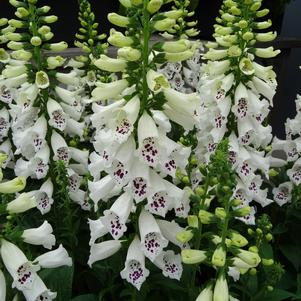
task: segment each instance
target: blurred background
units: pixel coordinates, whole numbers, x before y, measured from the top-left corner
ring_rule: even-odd
[[[270,9],[269,17],[273,22],[273,26],[272,30],[277,30],[281,43],[275,45],[283,47],[286,47],[283,52],[277,59],[272,61],[278,73],[280,81],[278,94],[275,100],[277,102],[272,113],[272,122],[275,134],[279,137],[284,137],[284,123],[287,118],[295,116],[295,109],[294,100],[297,93],[301,93],[301,70],[298,69],[301,64],[301,49],[299,45],[296,41],[301,41],[301,0],[263,0],[263,6]],[[39,0],[40,5],[50,5],[52,8],[52,13],[59,17],[59,21],[53,25],[53,31],[55,34],[55,41],[65,40],[72,47],[75,34],[79,26],[77,19],[77,14],[78,0],[58,1],[60,0]],[[199,22],[198,26],[201,32],[200,38],[206,40],[211,39],[213,28],[214,20],[218,13],[222,0],[191,0],[191,5],[196,11],[196,18]],[[119,11],[119,0],[89,0],[94,9],[97,20],[100,24],[99,31],[109,33],[110,25],[106,17],[109,12],[115,11]],[[14,11],[7,0],[0,0],[0,17],[12,18]],[[285,43],[288,39],[296,42]]]

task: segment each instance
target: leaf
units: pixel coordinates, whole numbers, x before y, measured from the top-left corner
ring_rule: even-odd
[[[96,296],[92,294],[84,294],[86,295],[81,295],[76,297],[71,300],[72,301],[98,301],[98,300],[97,296]]]
[[[284,256],[292,263],[296,270],[300,270],[299,269],[301,266],[301,248],[295,245],[280,245],[279,247]]]
[[[292,293],[284,290],[279,289],[275,289],[270,293],[269,292],[268,296],[264,297],[265,298],[261,301],[277,301],[286,300],[288,298],[293,297],[296,295]]]
[[[269,243],[265,242],[264,242],[260,248],[260,254],[262,258],[264,258],[269,259],[274,257],[273,254],[273,249],[271,245]]]
[[[57,292],[57,296],[56,301],[63,301],[70,300],[71,298],[72,291],[73,273],[74,270],[72,265],[72,267],[61,267],[53,269],[47,269],[43,270],[39,273],[40,277],[44,280],[48,288],[55,292]]]

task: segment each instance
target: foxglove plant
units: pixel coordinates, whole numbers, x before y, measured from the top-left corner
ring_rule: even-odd
[[[122,73],[121,79],[110,83],[97,83],[97,87],[92,93],[94,102],[92,106],[94,113],[91,118],[92,124],[96,130],[93,143],[95,151],[90,156],[89,170],[94,179],[89,184],[90,196],[94,203],[94,207],[101,215],[98,220],[89,220],[91,233],[89,265],[106,258],[117,252],[122,247],[124,239],[130,241],[124,268],[120,275],[139,290],[149,273],[145,265],[145,257],[161,269],[165,276],[178,279],[181,277],[182,268],[179,256],[172,251],[164,251],[170,241],[175,242],[175,235],[171,229],[181,228],[173,221],[163,222],[167,212],[173,210],[177,217],[186,217],[189,210],[188,192],[178,187],[173,183],[177,170],[185,171],[191,148],[182,146],[168,137],[171,127],[171,120],[187,130],[192,129],[197,122],[199,98],[196,94],[183,94],[172,89],[164,76],[156,71],[157,65],[170,61],[185,60],[193,55],[195,44],[185,39],[177,41],[160,42],[150,47],[150,35],[156,31],[163,32],[172,28],[183,12],[179,10],[159,12],[164,1],[145,0],[143,1],[121,1],[126,9],[126,17],[111,12],[107,17],[112,24],[126,29],[125,34],[112,29],[108,41],[119,48],[115,59],[102,54],[94,63],[99,69],[110,72]],[[108,101],[108,105],[97,104],[96,101]],[[127,231],[129,222],[134,233]]]
[[[67,252],[62,245],[56,250],[45,253],[37,257],[34,261],[30,261],[18,245],[24,243],[32,245],[39,245],[51,250],[56,242],[55,236],[52,234],[53,230],[50,224],[46,220],[39,228],[32,228],[23,230],[20,224],[16,221],[20,215],[38,206],[36,198],[28,193],[22,193],[11,201],[11,194],[18,193],[24,189],[26,184],[26,179],[23,177],[18,177],[12,180],[0,183],[1,202],[0,209],[0,261],[13,279],[12,286],[22,292],[27,301],[47,300],[51,300],[56,297],[56,293],[52,293],[46,286],[37,273],[42,268],[53,268],[66,265],[71,267],[72,261]],[[0,269],[0,292],[1,300],[6,300],[6,278]],[[6,159],[5,155],[1,154],[1,168]]]

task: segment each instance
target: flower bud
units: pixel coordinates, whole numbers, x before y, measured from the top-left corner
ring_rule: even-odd
[[[217,280],[215,285],[213,297],[213,301],[229,301],[229,294],[228,285],[224,275],[221,275]]]
[[[51,7],[49,6],[45,6],[47,5],[37,8],[37,13],[41,15],[48,13],[51,9]]]
[[[232,15],[228,13],[225,13],[221,15],[221,18],[226,21],[229,22],[233,22],[235,20],[235,16]]]
[[[211,284],[207,286],[206,287],[206,288],[202,290],[198,297],[197,297],[196,301],[212,301],[213,295],[212,285]]]
[[[249,32],[245,32],[242,37],[243,37],[244,40],[248,42],[249,41],[253,39],[254,38],[254,34],[253,33],[248,31]]]
[[[270,20],[261,22],[254,23],[256,24],[256,28],[259,29],[265,29],[269,28],[272,24],[272,21]]]
[[[223,219],[225,219],[227,215],[227,214],[224,208],[220,207],[217,207],[215,210],[215,214],[218,218]]]
[[[45,25],[43,26],[38,29],[38,33],[42,35],[44,35],[50,32],[51,30],[51,28],[49,26]]]
[[[187,220],[189,227],[196,228],[198,228],[199,224],[198,226],[198,217],[195,215],[189,215],[187,219]]]
[[[256,16],[260,18],[260,17],[264,17],[265,16],[269,13],[269,9],[262,9],[264,10],[257,11]]]
[[[269,234],[265,234],[267,235],[265,236],[267,240],[267,241],[271,241],[273,239],[273,235],[271,233],[267,233]]]
[[[26,185],[26,179],[23,177],[17,177],[12,180],[5,182],[0,183],[0,193],[7,194],[15,193],[20,191],[24,189]]]
[[[18,28],[24,28],[26,25],[26,23],[22,21],[14,19],[12,19],[8,21],[8,24],[13,27]],[[1,23],[0,26],[2,26]]]
[[[28,210],[37,206],[37,205],[36,201],[34,197],[30,197],[27,193],[22,193],[14,200],[8,203],[6,209],[10,214],[15,214],[22,213]]]
[[[254,253],[258,253],[259,251],[257,247],[255,246],[251,246],[250,248],[249,246],[249,251]]]
[[[163,3],[163,0],[150,0],[148,4],[147,5],[147,10],[152,14],[153,14],[158,11],[159,11]]]
[[[255,51],[255,55],[261,58],[272,58],[278,55],[281,51],[279,50],[273,50],[275,49],[271,46],[272,47],[264,48],[256,48]]]
[[[270,168],[268,175],[269,173],[269,177],[274,177],[280,174],[279,173],[277,170],[276,170],[272,168],[271,170]]]
[[[205,252],[200,250],[186,249],[185,249],[181,251],[181,255],[183,263],[188,264],[195,264],[203,262],[207,257]]]
[[[238,47],[240,46],[235,45],[231,46],[228,50],[228,55],[231,57],[236,57],[240,56],[242,52],[240,48]]]
[[[204,210],[200,210],[198,216],[202,224],[209,224],[215,222],[216,218],[215,215],[209,212]]]
[[[223,247],[224,246],[219,245],[215,250],[213,254],[212,259],[211,261],[214,266],[219,267],[223,267],[225,265],[226,259],[226,252]]]
[[[58,56],[54,57],[48,57],[47,60],[48,69],[56,69],[58,67],[62,66],[66,59],[65,59],[61,56]]]
[[[4,50],[6,49],[0,48],[0,62],[5,63],[9,62],[10,58],[9,54]]]
[[[277,36],[277,32],[268,32],[266,33],[260,33],[256,34],[256,40],[262,42],[269,42],[274,40]]]
[[[236,232],[231,231],[229,235],[229,237],[231,240],[233,245],[239,247],[243,247],[247,245],[248,244],[248,240],[243,236],[240,234]]]
[[[29,12],[26,8],[22,7],[18,7],[16,12],[15,13],[16,16],[21,19],[25,18],[29,16]]]
[[[20,1],[14,0],[9,0],[9,2],[12,6],[16,8],[24,6],[24,3]]]
[[[165,54],[165,59],[169,62],[177,62],[187,60],[193,56],[193,54],[194,54],[192,50],[188,50],[181,52],[177,53],[167,52]]]
[[[52,43],[44,47],[47,49],[54,51],[59,52],[63,51],[68,48],[68,44],[66,42],[62,41],[63,42],[56,43]]]
[[[183,12],[182,10],[169,10],[171,11],[167,11],[162,14],[167,18],[175,19],[176,20],[180,18],[182,16]]]
[[[12,50],[20,50],[24,48],[24,44],[22,42],[18,42],[10,41],[7,45],[8,48]]]
[[[245,207],[243,207],[238,209],[234,211],[233,212],[234,216],[239,217],[244,217],[250,214],[251,210],[251,207],[247,206]]]
[[[41,38],[37,36],[33,36],[30,41],[30,43],[34,46],[39,46],[43,43],[42,42]]]
[[[119,0],[119,1],[124,7],[128,8],[132,7],[132,5],[131,0]]]
[[[108,20],[113,24],[120,27],[127,27],[129,23],[129,18],[124,16],[122,16],[116,13],[109,13],[108,16]]]
[[[265,266],[270,266],[274,264],[274,260],[272,259],[266,259],[262,258],[262,264]]]
[[[141,56],[141,52],[138,50],[128,46],[127,47],[123,47],[118,50],[118,58],[120,58],[124,59],[128,61],[135,61],[139,60]]]
[[[240,249],[239,249],[236,255],[237,256],[242,260],[248,264],[253,267],[256,267],[261,261],[261,259],[257,253],[252,252]]]
[[[55,23],[58,19],[58,17],[54,15],[49,15],[51,16],[45,16],[40,18],[41,21],[47,24]]]
[[[186,230],[188,231],[182,231],[176,234],[176,238],[179,242],[186,243],[192,239],[193,237],[193,232],[190,230]]]
[[[166,19],[156,21],[154,24],[154,28],[158,31],[167,31],[176,24],[176,23],[175,19],[168,18],[164,18]]]
[[[131,2],[132,4],[137,6],[143,3],[143,0],[131,0]]]
[[[110,31],[110,35],[108,38],[108,42],[112,45],[118,47],[122,47],[131,46],[133,43],[133,39],[129,37],[124,36],[121,32],[116,31],[115,29],[111,29]]]
[[[252,5],[250,9],[253,11],[257,11],[261,6],[261,2],[259,1],[256,2]]]

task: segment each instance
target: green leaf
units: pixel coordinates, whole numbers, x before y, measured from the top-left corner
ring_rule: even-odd
[[[271,293],[267,294],[269,295],[263,298],[262,301],[278,301],[285,300],[290,297],[294,297],[296,295],[292,293],[287,291],[278,289],[274,289]],[[291,298],[290,300],[292,300]]]
[[[280,245],[279,247],[284,256],[292,263],[296,270],[299,270],[301,266],[301,248],[295,245]]]
[[[62,301],[71,300],[72,289],[73,275],[73,266],[71,267],[61,267],[53,269],[46,269],[42,270],[39,274],[40,276],[45,282],[48,288],[55,292],[57,292],[57,296],[56,301]]]
[[[97,296],[96,296],[92,294],[84,294],[86,295],[81,295],[76,297],[71,300],[72,301],[98,301],[98,300]]]

